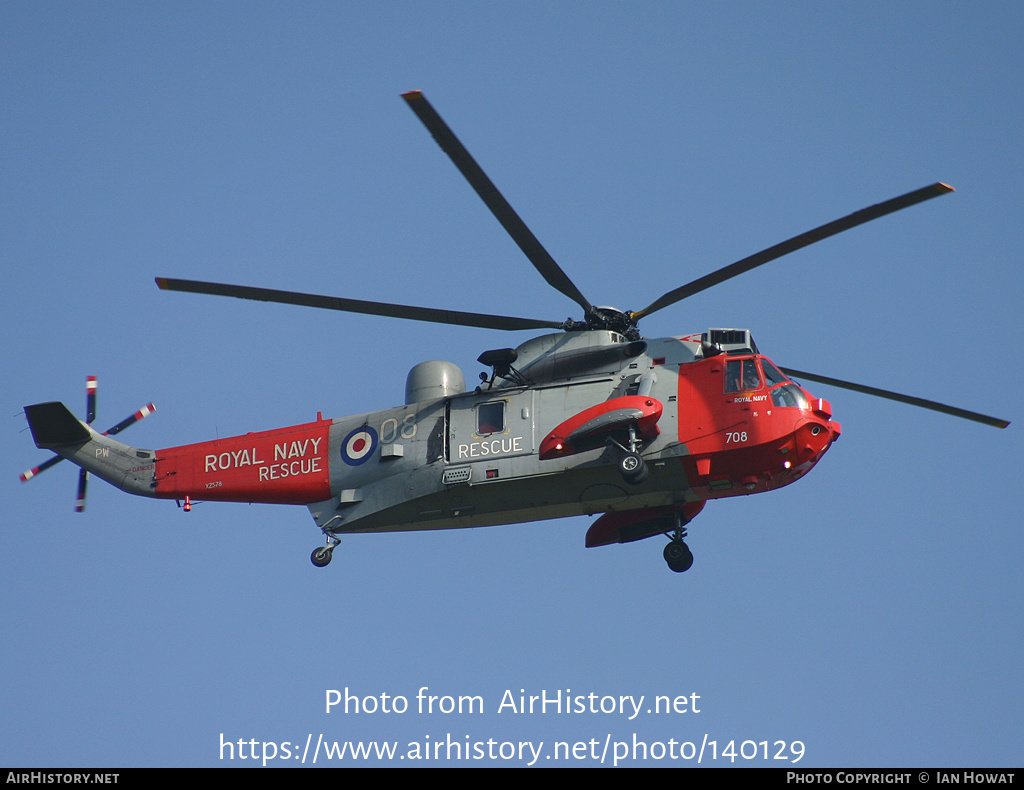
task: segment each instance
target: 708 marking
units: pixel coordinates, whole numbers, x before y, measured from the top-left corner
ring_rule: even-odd
[[[740,432],[726,432],[726,443],[733,443],[746,442],[748,438],[748,435],[746,431]]]

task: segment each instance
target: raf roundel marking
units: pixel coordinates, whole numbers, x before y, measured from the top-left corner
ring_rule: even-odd
[[[362,426],[352,431],[342,443],[341,452],[342,459],[346,464],[354,466],[362,464],[370,458],[376,447],[378,439],[376,431],[368,426]]]

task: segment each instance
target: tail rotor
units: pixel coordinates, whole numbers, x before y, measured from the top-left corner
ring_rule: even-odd
[[[149,403],[105,432],[105,436],[114,436],[155,411],[154,403]],[[87,381],[86,422],[90,427],[96,418],[97,390],[97,376],[88,376]],[[80,470],[75,511],[84,513],[89,474],[86,469]],[[20,475],[20,479],[25,482],[65,459],[61,455],[55,455],[38,466],[28,470]]]

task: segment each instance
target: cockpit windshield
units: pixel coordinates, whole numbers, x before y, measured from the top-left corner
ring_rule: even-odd
[[[769,388],[773,403],[776,407],[785,408],[808,408],[807,400],[802,390],[795,384],[771,362],[767,358],[761,357],[760,359],[766,382]]]
[[[773,405],[782,408],[808,408],[807,398],[799,386],[794,383],[770,361],[763,357],[731,358],[726,361],[725,393],[745,392],[759,389],[765,386],[769,388]]]
[[[780,407],[808,408],[807,400],[802,391],[797,385],[790,383],[786,383],[771,390],[772,401],[775,406]]]

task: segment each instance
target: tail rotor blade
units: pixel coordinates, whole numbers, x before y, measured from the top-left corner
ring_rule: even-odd
[[[64,459],[58,455],[54,455],[53,457],[38,466],[26,471],[20,475],[20,479],[22,482],[26,482],[33,477],[57,464]]]
[[[75,509],[75,512],[84,512],[85,508],[86,494],[87,485],[89,476],[87,471],[82,469],[79,476],[78,491]]]
[[[107,431],[103,434],[107,436],[112,436],[116,435],[136,422],[152,414],[155,410],[155,406],[152,402],[145,406]]]
[[[86,423],[90,425],[95,421],[96,415],[97,393],[97,376],[88,376],[87,381],[87,398]]]

